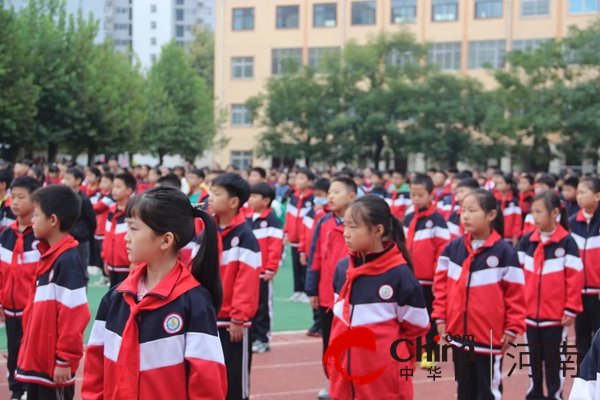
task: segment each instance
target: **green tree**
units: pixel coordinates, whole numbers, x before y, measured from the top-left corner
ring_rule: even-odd
[[[213,31],[206,27],[196,25],[193,30],[194,38],[187,47],[192,66],[205,81],[206,86],[212,95],[214,88],[214,45],[215,39]]]

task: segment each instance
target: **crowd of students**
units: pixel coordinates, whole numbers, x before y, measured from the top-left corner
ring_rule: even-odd
[[[354,375],[366,374],[386,360],[386,371],[371,384],[357,385],[334,374],[317,397],[323,399],[414,398],[411,380],[399,371],[414,364],[390,358],[390,346],[396,339],[423,337],[424,353],[418,355],[422,369],[435,367],[435,336],[458,335],[476,353],[473,360],[455,360],[458,399],[498,399],[502,397],[501,362],[510,342],[522,333],[530,347],[533,376],[527,399],[544,398],[544,379],[548,398],[561,398],[564,385],[556,354],[542,350],[565,341],[567,328],[574,324],[580,362],[592,346],[592,338],[600,326],[600,266],[595,253],[600,249],[600,179],[591,176],[505,173],[492,168],[485,173],[429,170],[426,174],[354,169],[319,171],[299,167],[288,173],[254,168],[247,171],[181,167],[172,171],[144,166],[123,170],[113,161],[87,168],[62,164],[41,169],[26,161],[0,170],[0,314],[7,331],[9,384],[13,399],[60,399],[73,397],[76,370],[83,356],[83,332],[91,317],[86,296],[88,265],[101,268],[110,289],[100,304],[87,345],[82,391],[83,399],[249,399],[252,355],[270,350],[273,282],[289,246],[294,279],[292,301],[311,303],[314,324],[306,334],[323,338],[323,355],[334,338],[351,328],[366,327],[375,332],[376,354],[361,348],[342,354],[339,361]],[[594,348],[581,367],[589,373],[576,381],[572,398],[594,398],[596,360]],[[415,351],[402,343],[395,350],[404,356]]]

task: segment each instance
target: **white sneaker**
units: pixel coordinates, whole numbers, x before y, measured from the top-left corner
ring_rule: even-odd
[[[289,301],[293,302],[297,302],[299,301],[301,296],[304,293],[300,292],[295,292],[289,299]]]
[[[91,286],[95,287],[110,287],[110,279],[107,277],[103,276],[96,282]]]
[[[318,394],[318,399],[324,400],[328,400],[333,399],[330,397],[329,390],[329,383],[328,381],[326,385]]]
[[[300,295],[298,300],[296,301],[303,303],[310,303],[310,298],[305,294],[307,293],[302,292]]]

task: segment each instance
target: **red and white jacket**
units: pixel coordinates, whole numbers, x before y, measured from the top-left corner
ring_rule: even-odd
[[[583,268],[576,242],[561,225],[557,225],[556,230],[546,242],[542,242],[539,229],[522,237],[517,249],[520,262],[524,269],[525,281],[525,292],[527,307],[527,317],[526,322],[528,326],[540,327],[561,326],[561,321],[564,315],[574,317],[582,311],[582,304],[581,291],[583,287]]]
[[[105,237],[102,248],[102,258],[108,265],[109,271],[120,273],[130,273],[130,262],[127,252],[125,238],[128,229],[125,220],[125,210],[118,210],[115,203],[109,210],[105,227]]]
[[[267,208],[262,214],[255,219],[251,218],[247,220],[251,224],[253,232],[258,242],[262,259],[262,263],[259,269],[260,276],[269,275],[274,275],[277,273],[283,250],[283,233],[278,219],[274,212],[271,208]]]
[[[492,354],[501,355],[502,338],[505,334],[514,337],[524,332],[526,311],[523,268],[519,264],[517,252],[494,231],[475,256],[467,273],[466,288],[457,287],[465,262],[469,256],[468,245],[471,249],[471,235],[467,234],[453,241],[447,246],[439,260],[433,290],[435,294],[432,317],[438,323],[446,323],[446,333],[454,335],[473,335],[473,343],[468,340],[457,345],[468,344],[472,345],[476,353],[490,354],[490,330],[492,330]],[[464,290],[464,302],[452,296],[457,294],[456,290]]]
[[[109,192],[104,193],[100,200],[95,203],[92,203],[94,211],[96,212],[97,228],[96,227],[95,238],[97,240],[103,240],[105,235],[107,219],[108,219],[108,214],[111,207],[116,204],[109,190]]]
[[[18,223],[15,222],[6,229],[0,233],[0,308],[2,308],[6,317],[22,317],[25,308],[27,304],[30,289],[35,282],[36,276],[36,268],[40,258],[40,253],[36,246],[38,242],[34,235],[33,230],[31,226],[27,227],[23,232],[19,232]]]
[[[259,290],[259,270],[262,264],[262,257],[258,243],[250,225],[242,213],[238,213],[223,230],[219,229],[220,270],[223,287],[223,304],[218,316],[218,327],[227,327],[232,323],[249,327],[258,308]],[[219,226],[218,217],[215,217],[217,226]]]
[[[577,244],[583,265],[584,283],[583,294],[597,295],[600,294],[600,206],[595,212],[588,225],[582,209],[570,218],[571,235]]]
[[[313,207],[313,191],[309,189],[302,195],[298,189],[290,196],[286,208],[286,215],[284,229],[284,234],[288,239],[293,247],[299,247],[301,236],[301,231],[303,224],[303,219]]]
[[[451,241],[463,235],[464,233],[464,227],[463,227],[460,219],[461,211],[460,205],[455,211],[453,211],[448,219],[447,224],[450,235],[450,241]]]
[[[359,376],[378,370],[385,366],[383,374],[371,383],[364,385],[356,385],[334,373],[330,378],[330,394],[333,399],[395,399],[408,400],[413,399],[413,387],[411,378],[401,377],[401,369],[414,369],[414,361],[404,362],[397,362],[390,355],[390,347],[397,339],[407,339],[415,343],[417,337],[424,335],[429,330],[430,322],[421,286],[399,252],[395,244],[386,246],[384,252],[367,254],[364,260],[355,253],[340,261],[336,269],[333,282],[336,300],[333,310],[331,337],[332,342],[340,334],[354,328],[368,328],[374,333],[376,344],[375,352],[354,347],[342,353],[338,360],[350,375]],[[342,291],[348,270],[366,267],[382,271],[373,275],[365,275],[356,277],[350,287],[349,299]],[[395,350],[399,358],[408,359],[410,354],[414,356],[416,347],[409,348],[403,341]],[[349,319],[344,318],[344,307],[349,307]]]
[[[124,389],[133,391],[133,398],[140,399],[206,400],[225,399],[227,391],[227,376],[222,348],[218,335],[215,310],[209,293],[197,282],[182,263],[178,263],[157,286],[150,291],[141,301],[137,302],[138,283],[146,271],[146,265],[142,264],[119,286],[110,290],[102,299],[87,347],[82,390],[82,400],[118,400],[124,398]],[[134,365],[128,365],[126,361],[129,350],[135,357]],[[128,332],[125,328],[130,318],[135,318],[133,330]]]
[[[303,225],[301,231],[300,243],[298,249],[299,253],[309,254],[313,236],[316,225],[320,219],[326,215],[330,212],[329,206],[327,205],[322,208],[316,211],[313,207],[306,215],[303,219]]]
[[[402,221],[404,217],[406,211],[412,204],[409,192],[400,192],[394,191],[390,193],[391,197],[385,199],[390,207],[391,212],[398,220]]]
[[[521,209],[518,203],[518,199],[515,198],[512,192],[508,192],[506,198],[503,198],[501,193],[497,192],[496,191],[495,196],[500,205],[504,218],[504,238],[507,239],[520,238],[522,234],[523,221]]]
[[[10,207],[10,198],[7,194],[0,202],[0,232],[1,232],[15,222],[17,218],[12,211]]]
[[[15,376],[20,381],[52,387],[70,386],[74,384],[76,372],[83,354],[83,341],[84,331],[91,317],[86,294],[85,268],[76,249],[78,242],[68,234],[51,248],[45,240],[38,244],[41,257],[36,269],[36,278],[31,288],[27,306],[23,315],[23,336]],[[53,381],[54,371],[57,366],[71,368],[71,378],[62,384],[57,384]]]
[[[447,222],[452,213],[460,208],[459,204],[457,203],[455,193],[450,193],[440,199],[437,203],[437,209]]]

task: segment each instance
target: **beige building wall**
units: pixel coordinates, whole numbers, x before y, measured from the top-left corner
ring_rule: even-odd
[[[216,0],[215,42],[215,92],[217,106],[227,109],[229,116],[218,137],[229,139],[228,144],[223,149],[214,151],[211,159],[224,167],[231,163],[270,166],[272,160],[247,159],[256,145],[261,128],[254,126],[233,126],[232,121],[232,105],[242,105],[249,98],[263,91],[265,80],[271,76],[272,49],[285,48],[297,48],[302,50],[303,64],[308,64],[309,47],[339,47],[352,38],[364,43],[368,36],[383,31],[392,32],[405,29],[413,33],[418,41],[435,43],[448,42],[461,42],[461,60],[459,69],[448,71],[479,79],[489,88],[495,86],[491,71],[469,68],[469,43],[473,41],[494,40],[505,40],[505,50],[510,51],[519,40],[561,38],[567,34],[569,25],[585,26],[598,17],[598,9],[588,12],[569,14],[571,0],[502,0],[502,16],[497,18],[475,19],[476,5],[481,0],[447,0],[446,3],[458,2],[457,20],[453,21],[433,21],[433,0],[416,0],[416,21],[408,23],[392,23],[392,0],[376,0],[376,20],[374,25],[356,26],[351,25],[352,0]],[[337,24],[332,27],[313,27],[313,5],[337,3]],[[294,5],[299,6],[298,28],[276,29],[277,6]],[[239,8],[254,8],[254,28],[250,30],[232,30],[233,11]],[[232,57],[253,57],[253,77],[245,79],[232,78]],[[540,3],[549,2],[549,14],[541,16],[522,16],[522,8],[527,1]]]

